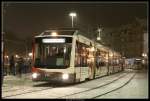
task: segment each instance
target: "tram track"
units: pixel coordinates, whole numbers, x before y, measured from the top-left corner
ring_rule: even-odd
[[[68,97],[80,94],[83,94],[94,90],[99,89],[106,86],[111,84],[120,79],[128,75],[130,73],[128,73],[124,75],[120,77],[119,77],[116,79],[107,83],[93,88],[82,91],[71,94],[66,95],[59,97],[58,98],[58,99],[63,98],[68,98]],[[123,87],[129,83],[134,77],[136,74],[136,72],[133,76],[132,74],[132,77],[125,83],[121,86],[114,89],[110,91],[107,91],[101,94],[90,98],[90,99],[94,99],[107,94],[117,90]]]
[[[3,98],[16,96],[21,95],[22,95],[35,92],[47,90],[53,89],[57,87],[58,86],[54,87],[56,86],[52,87],[50,87],[37,90],[33,90],[22,93],[14,94],[6,96],[3,97]],[[8,90],[4,92],[14,91],[15,90]],[[14,89],[17,90],[23,90],[21,89]]]
[[[3,92],[8,92],[20,90],[24,90],[26,88],[22,86],[19,86],[22,88],[18,88],[14,89],[12,87],[6,88],[10,90],[3,90]],[[34,84],[31,86],[36,86]],[[42,84],[38,84],[36,85],[40,85]]]
[[[22,93],[15,94],[11,95],[5,96],[3,98],[15,96],[26,94],[36,92],[45,90],[54,89],[51,87],[49,88],[45,88],[37,90],[29,91]]]
[[[4,90],[1,92],[8,92],[20,90],[24,90],[25,87],[20,85],[18,86],[22,88],[17,88],[15,89],[11,87],[7,88],[8,89],[10,90]],[[31,85],[34,86],[34,85],[35,84]],[[4,89],[4,88],[3,87],[3,89]]]
[[[61,98],[74,95],[86,92],[96,89],[100,88],[113,83],[118,80],[124,77],[130,73],[128,73],[126,74],[121,76],[116,79],[113,80],[105,84],[103,84],[99,86],[95,87],[82,91],[81,91],[71,94],[65,95],[57,98]]]
[[[3,91],[3,92],[7,92],[14,91],[21,90],[19,87],[18,89],[14,89],[8,90]]]
[[[105,84],[101,85],[97,87],[92,88],[87,90],[82,91],[71,94],[70,94],[63,96],[57,98],[63,98],[64,97],[73,95],[81,93],[88,92],[88,91],[96,89],[110,84],[120,79],[121,78],[122,78],[128,74],[130,73],[127,73],[124,75],[119,74],[120,77],[119,77]],[[56,88],[57,87],[51,87],[49,88],[44,88],[42,89],[29,91],[17,94],[15,94],[2,97],[4,98],[11,97],[15,96],[22,95],[30,93],[37,92],[41,91],[48,90]],[[121,75],[122,76],[120,76],[120,75]],[[74,86],[74,85],[73,84],[73,86]],[[17,90],[17,89],[16,88],[16,90]],[[19,90],[19,89],[18,88],[18,90]]]
[[[91,99],[93,99],[103,96],[107,94],[115,91],[121,89],[119,88],[123,88],[125,86],[135,77],[136,73],[128,80],[128,81],[121,86],[114,89],[106,92],[102,94],[96,96]]]

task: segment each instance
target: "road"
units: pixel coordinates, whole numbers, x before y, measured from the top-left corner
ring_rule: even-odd
[[[125,98],[123,99],[134,98],[139,98],[144,99],[148,98],[148,74],[146,70],[140,71],[140,72],[136,70],[125,70],[124,72],[118,73],[89,81],[84,82],[76,84],[70,85],[58,84],[46,83],[38,82],[40,83],[35,83],[31,81],[30,76],[26,78],[12,78],[5,80],[2,89],[2,98],[7,99],[32,99],[30,98],[37,99],[85,99],[109,99],[116,98],[120,99]]]

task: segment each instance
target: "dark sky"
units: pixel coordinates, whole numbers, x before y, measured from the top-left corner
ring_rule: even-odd
[[[69,13],[74,10],[77,14],[77,19],[76,17],[75,22],[76,26],[81,27],[86,29],[88,25],[92,28],[96,28],[99,24],[104,28],[118,27],[121,25],[127,24],[131,22],[136,17],[143,19],[147,19],[147,2],[137,2],[139,3],[133,2],[119,2],[121,3],[103,2],[96,3],[88,2],[81,2],[83,3],[78,2],[70,3],[60,2],[54,3],[56,2],[46,3],[21,3],[9,2],[5,2],[4,14],[3,19],[4,17],[4,24],[3,26],[5,30],[8,30],[16,34],[19,38],[23,39],[27,37],[31,37],[32,34],[39,34],[43,31],[49,28],[60,27],[71,27],[71,17],[69,17]]]

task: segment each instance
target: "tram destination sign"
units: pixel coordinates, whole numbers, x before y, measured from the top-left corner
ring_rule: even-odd
[[[42,39],[42,42],[45,43],[65,43],[65,39],[63,38],[54,38],[56,39],[52,38],[54,39]]]
[[[35,42],[38,43],[42,43],[46,44],[51,43],[72,43],[72,37],[54,37],[56,38],[52,37],[37,37],[39,38],[35,38]]]

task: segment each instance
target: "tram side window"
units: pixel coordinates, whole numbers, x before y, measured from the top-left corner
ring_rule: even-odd
[[[99,66],[106,66],[107,64],[106,60],[107,62],[106,58],[105,60],[107,54],[108,53],[106,53],[102,51],[100,51],[100,61]]]
[[[119,57],[118,56],[116,60],[116,64],[118,67],[120,63],[119,62]]]
[[[87,47],[88,49],[88,46],[82,43],[78,42],[76,42],[75,53],[75,67],[87,67],[87,66],[88,52],[89,54]]]
[[[101,65],[101,61],[100,52],[101,51],[97,50],[96,55],[96,66],[97,68]]]
[[[119,66],[119,61],[118,57],[117,57],[113,59],[113,65],[115,66]]]

